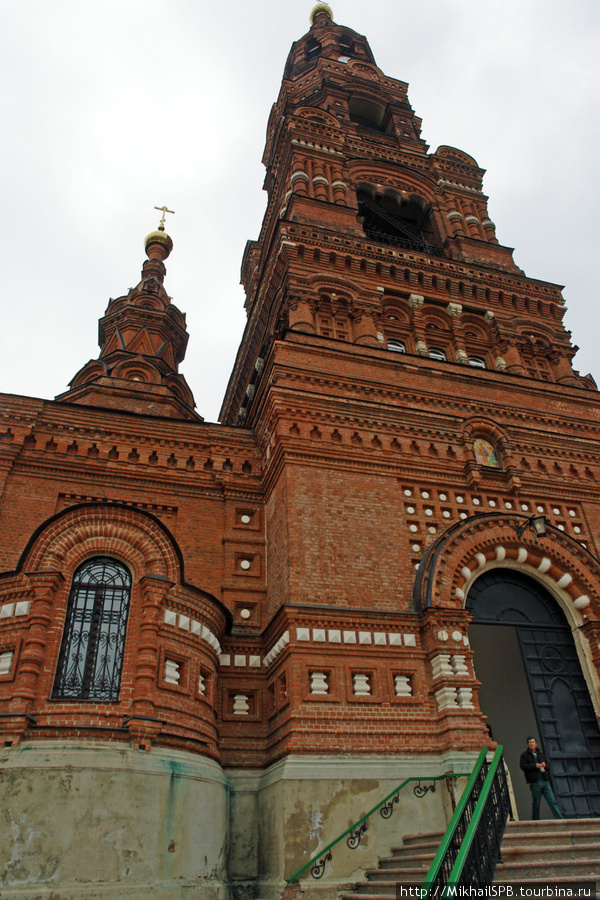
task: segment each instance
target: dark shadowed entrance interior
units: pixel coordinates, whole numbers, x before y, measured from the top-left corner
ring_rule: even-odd
[[[511,569],[493,569],[480,577],[470,589],[466,605],[474,618],[468,634],[474,654],[475,674],[481,682],[480,703],[495,740],[504,745],[506,760],[512,776],[519,816],[526,819],[531,817],[531,794],[519,767],[519,756],[525,748],[527,735],[533,734],[542,745],[551,764],[553,787],[563,814],[569,818],[600,816],[600,733],[569,625],[555,600],[537,581]],[[543,801],[541,817],[552,816]]]

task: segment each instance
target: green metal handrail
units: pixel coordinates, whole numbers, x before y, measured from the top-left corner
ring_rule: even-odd
[[[475,765],[444,835],[425,879],[424,886],[429,888],[437,878],[448,850],[452,842],[459,822],[471,797],[472,792],[486,758],[487,748],[482,748],[479,754]]]
[[[372,815],[390,802],[390,812],[383,818],[389,818],[392,809],[391,804],[399,801],[397,795],[408,784],[414,782],[434,782],[451,778],[468,777],[469,773],[462,773],[448,772],[439,776],[431,776],[411,777],[406,779],[370,810],[325,847],[318,852],[289,878],[285,882],[291,884],[303,873],[317,862],[323,867],[327,858],[331,859],[330,850],[346,837],[354,832],[356,833],[356,847],[360,841],[360,837],[366,830],[365,822]]]
[[[487,748],[482,748],[470,778],[461,797],[451,821],[445,833],[423,884],[423,898],[429,897],[433,887],[438,881],[436,896],[446,897],[448,894],[446,889],[448,885],[457,885],[460,881],[464,867],[494,782],[499,767],[502,763],[503,747],[499,744],[488,767],[486,762]],[[475,800],[470,821],[460,842],[451,870],[444,885],[444,891],[439,895],[439,884],[438,880],[447,855],[456,837],[456,832],[469,804],[473,805]],[[483,768],[487,768],[484,781],[477,797],[472,797]]]
[[[491,763],[472,818],[468,828],[449,878],[450,883],[455,884],[459,882],[462,874],[465,863],[486,804],[488,799],[497,770],[502,761],[503,746],[499,745],[496,750]]]

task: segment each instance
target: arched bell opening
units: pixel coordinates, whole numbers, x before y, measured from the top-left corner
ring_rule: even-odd
[[[469,630],[469,639],[474,655],[475,674],[480,683],[479,702],[494,739],[505,746],[505,757],[511,773],[520,818],[531,818],[530,792],[519,766],[519,757],[525,748],[527,735],[535,735],[543,747],[551,765],[553,787],[563,814],[568,818],[600,816],[600,731],[569,623],[557,600],[539,580],[515,569],[495,566],[477,577],[468,589],[465,606],[473,617]],[[542,804],[542,817],[552,815]]]

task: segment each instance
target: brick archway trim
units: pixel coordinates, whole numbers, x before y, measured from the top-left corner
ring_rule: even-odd
[[[600,562],[580,543],[560,530],[548,525],[546,538],[530,537],[528,530],[518,537],[515,526],[522,523],[526,517],[504,513],[483,513],[468,518],[451,526],[430,546],[419,567],[413,589],[413,605],[416,613],[434,607],[463,608],[469,587],[483,570],[498,566],[511,566],[541,576],[546,583],[552,583],[569,598],[575,610],[584,611],[595,618],[600,612]]]
[[[144,560],[145,574],[150,574],[176,582],[184,581],[184,563],[180,548],[171,532],[157,517],[146,511],[124,504],[114,503],[90,502],[73,505],[60,511],[39,525],[30,538],[17,564],[16,572],[60,569],[63,560],[70,554],[75,544],[95,545],[99,551],[101,545],[125,540]],[[108,552],[108,546],[102,552]]]
[[[184,561],[180,547],[170,530],[153,514],[125,504],[117,503],[87,502],[65,508],[39,525],[29,540],[17,564],[15,574],[48,571],[62,571],[67,559],[71,569],[91,555],[114,555],[136,570],[138,577],[148,576],[180,585],[190,592],[213,603],[225,618],[227,632],[231,629],[232,617],[230,611],[213,595],[185,582]]]

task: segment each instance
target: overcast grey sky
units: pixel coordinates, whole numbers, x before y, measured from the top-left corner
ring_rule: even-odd
[[[139,280],[145,235],[159,224],[153,206],[166,204],[177,213],[167,218],[175,249],[167,262],[167,291],[187,317],[190,340],[182,369],[194,393],[200,414],[215,422],[245,321],[239,271],[246,239],[257,237],[264,208],[262,153],[267,120],[291,43],[308,30],[312,0],[232,0],[228,4],[194,0],[1,0],[0,64],[2,241],[1,246],[0,391],[50,398],[63,391],[77,370],[97,353],[97,323],[110,298],[122,295]],[[487,173],[484,184],[500,242],[515,248],[515,260],[529,276],[566,285],[567,325],[580,348],[574,365],[599,380],[600,319],[595,268],[600,236],[598,201],[600,2],[589,0],[333,0],[334,20],[366,35],[377,62],[386,74],[409,82],[409,100],[423,122],[423,136],[430,145],[451,144],[474,156]]]

